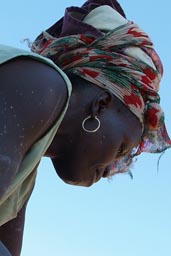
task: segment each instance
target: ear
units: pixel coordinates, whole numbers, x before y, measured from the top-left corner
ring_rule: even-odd
[[[111,92],[107,90],[103,90],[100,94],[97,95],[93,101],[91,110],[92,112],[92,116],[95,116],[100,114],[106,109],[111,107],[112,105],[113,100],[113,96]]]

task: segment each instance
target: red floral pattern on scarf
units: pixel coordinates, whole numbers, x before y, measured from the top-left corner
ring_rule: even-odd
[[[132,22],[128,23],[117,28],[99,38],[96,38],[90,35],[74,35],[57,38],[48,37],[46,33],[43,39],[46,43],[42,44],[41,49],[37,47],[35,51],[42,55],[51,59],[63,70],[72,72],[96,85],[109,90],[125,104],[139,119],[144,129],[142,140],[137,151],[125,156],[121,159],[113,162],[111,166],[112,169],[111,174],[128,171],[133,157],[142,152],[161,152],[171,146],[171,141],[167,133],[164,122],[164,114],[160,106],[160,98],[158,93],[160,80],[163,72],[163,68],[160,60],[157,54],[153,48],[153,45],[147,34]],[[155,69],[149,65],[142,59],[138,59],[127,54],[127,51],[130,46],[139,48],[150,57],[155,67]]]

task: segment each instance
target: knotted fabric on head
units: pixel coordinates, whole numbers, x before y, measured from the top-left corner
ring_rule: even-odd
[[[133,22],[128,22],[115,28],[99,37],[89,34],[80,34],[60,37],[60,38],[53,37],[45,32],[43,38],[38,47],[32,49],[42,55],[53,60],[63,71],[71,72],[96,85],[104,89],[110,90],[118,99],[122,101],[139,120],[142,126],[143,134],[141,142],[136,152],[132,152],[119,160],[113,161],[111,173],[124,172],[128,170],[133,157],[143,152],[152,152],[150,153],[161,152],[171,146],[171,141],[168,136],[164,122],[164,114],[160,106],[160,98],[158,93],[159,85],[163,71],[161,62],[157,54],[154,49],[151,41],[147,34],[143,31]]]

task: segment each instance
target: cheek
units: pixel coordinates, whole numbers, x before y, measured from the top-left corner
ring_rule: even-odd
[[[107,152],[109,148],[108,145],[106,136],[97,133],[95,134],[86,134],[82,140],[80,140],[80,145],[78,145],[76,154],[79,155],[79,158],[82,159],[83,163],[89,165],[95,164],[96,162],[100,162],[101,160],[102,159],[107,156],[109,152]]]
[[[55,168],[60,178],[64,180],[65,182],[70,183],[88,184],[90,184],[94,177],[94,173],[99,166],[105,167],[110,164],[114,160],[115,156],[118,146],[119,141],[118,136],[115,138],[113,133],[111,133],[108,131],[100,130],[94,134],[90,134],[83,132],[76,137],[69,141],[67,139],[67,142],[63,148],[61,153],[57,158],[52,160]]]
[[[119,146],[121,142],[119,135],[118,136],[114,136],[114,134],[107,132],[106,134],[101,136],[98,141],[96,152],[99,152],[96,155],[100,157],[99,160],[104,164],[110,164],[114,159],[117,153]]]

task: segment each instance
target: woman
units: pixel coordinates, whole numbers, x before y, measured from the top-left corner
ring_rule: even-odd
[[[128,22],[122,9],[116,1],[88,1],[80,8],[67,8],[64,17],[36,39],[31,49],[39,55],[4,46],[0,46],[2,51],[0,72],[1,84],[1,126],[0,130],[1,148],[1,182],[0,191],[1,195],[0,208],[0,238],[13,256],[20,255],[24,222],[25,208],[33,188],[36,174],[36,168],[42,156],[50,157],[59,176],[67,183],[76,185],[89,186],[96,182],[102,177],[107,177],[119,172],[127,172],[134,156],[144,151],[151,152],[162,152],[171,145],[164,123],[164,116],[159,104],[160,100],[158,93],[159,82],[162,75],[162,65],[148,36],[132,22]]]

